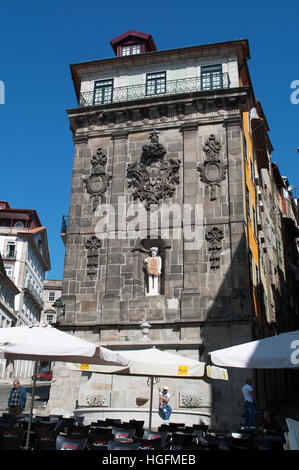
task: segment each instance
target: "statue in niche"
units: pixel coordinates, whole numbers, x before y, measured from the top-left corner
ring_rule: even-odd
[[[159,281],[161,275],[162,267],[162,260],[160,256],[158,256],[158,251],[159,251],[157,247],[151,247],[150,250],[150,255],[145,260],[147,276],[148,280],[147,285],[147,295],[152,296],[160,294],[160,290]]]

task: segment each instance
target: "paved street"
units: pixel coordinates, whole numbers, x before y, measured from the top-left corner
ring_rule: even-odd
[[[35,396],[34,409],[43,409],[43,402],[47,401],[50,388],[50,382],[43,382],[39,381],[37,383]],[[7,411],[7,403],[9,392],[13,384],[2,380],[0,380],[0,414]],[[26,404],[25,413],[28,413],[30,409],[32,388],[31,381],[27,379],[22,382],[22,378],[20,380],[21,385],[26,389],[27,393],[27,400]]]

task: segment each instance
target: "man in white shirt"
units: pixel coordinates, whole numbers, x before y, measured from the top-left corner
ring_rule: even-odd
[[[162,414],[164,418],[164,422],[165,424],[169,424],[169,419],[172,412],[172,408],[169,404],[170,395],[168,392],[168,386],[164,386],[162,390],[162,391],[159,392],[159,409]]]
[[[244,397],[245,403],[244,402],[245,412],[245,427],[254,428],[255,417],[255,413],[257,409],[256,404],[256,400],[254,392],[252,385],[252,381],[251,377],[246,379],[246,383],[242,388],[242,392]]]

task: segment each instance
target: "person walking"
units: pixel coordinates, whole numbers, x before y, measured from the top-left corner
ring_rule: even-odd
[[[159,409],[161,413],[164,418],[164,424],[169,424],[169,421],[172,410],[171,406],[169,405],[170,395],[168,392],[168,386],[164,386],[162,390],[162,391],[159,392]]]
[[[251,377],[246,379],[246,384],[242,387],[242,391],[245,402],[244,401],[245,413],[245,428],[248,428],[255,429],[255,414],[257,410],[257,404],[255,394],[252,385],[252,381]]]
[[[21,386],[19,380],[18,381],[17,379],[13,381],[13,386],[10,392],[8,400],[9,414],[15,415],[16,416],[20,414],[24,411],[26,402],[27,394],[25,388]]]

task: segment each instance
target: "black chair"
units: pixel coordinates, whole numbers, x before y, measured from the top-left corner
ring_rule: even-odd
[[[85,449],[87,445],[88,439],[87,437],[81,438],[70,437],[61,435],[58,435],[56,439],[56,450],[73,450],[71,451],[78,450],[83,450]]]
[[[123,427],[125,428],[113,426],[112,429],[112,433],[114,436],[114,440],[119,442],[126,443],[133,443],[134,441],[135,434],[136,430],[136,428],[129,428]]]
[[[107,450],[108,446],[108,441],[112,441],[114,440],[114,436],[110,430],[110,432],[100,433],[90,431],[88,435],[88,449],[90,450],[103,451]]]
[[[170,439],[168,431],[156,431],[156,432],[148,430],[149,429],[144,429],[143,438],[144,439],[149,440],[153,439],[157,439],[161,438],[162,444],[162,449],[166,449],[169,447],[170,443]]]
[[[67,433],[70,438],[70,436],[75,437],[87,437],[88,434],[90,429],[90,426],[85,425],[80,425],[76,426],[75,425],[71,426],[68,426],[68,430]]]
[[[111,425],[107,425],[109,424],[105,421],[101,420],[97,420],[96,422],[92,422],[91,425],[93,427],[100,427],[107,428],[113,426]]]
[[[252,449],[253,445],[252,437],[242,436],[238,437],[234,437],[233,435],[231,444],[229,447],[230,450],[247,450]]]
[[[47,431],[38,431],[35,436],[34,443],[34,450],[56,450],[56,445],[57,435],[58,437],[57,431],[51,429]]]
[[[114,426],[115,424],[115,426],[119,424],[121,424],[121,419],[117,419],[107,418],[105,420],[106,425],[110,426]]]
[[[139,450],[139,444],[138,442],[130,443],[126,443],[115,441],[108,441],[108,450]]]
[[[162,440],[161,438],[151,439],[146,439],[140,438],[142,439],[138,439],[139,445],[139,450],[158,450],[162,449]]]
[[[195,448],[194,442],[194,438],[192,434],[177,433],[173,433],[171,439],[171,450],[194,450]]]
[[[34,421],[36,422],[32,423],[32,428],[30,429],[36,433],[46,432],[50,431],[54,431],[56,427],[56,423],[55,422],[45,421]]]
[[[21,426],[4,426],[0,428],[0,450],[19,450],[24,447],[25,441],[25,432]]]
[[[143,436],[144,421],[132,420],[130,420],[129,423],[131,427],[135,427],[136,429],[136,436],[141,437]]]
[[[75,418],[63,418],[59,420],[56,423],[56,429],[58,433],[61,432],[67,433],[69,428],[70,428],[77,425]]]

